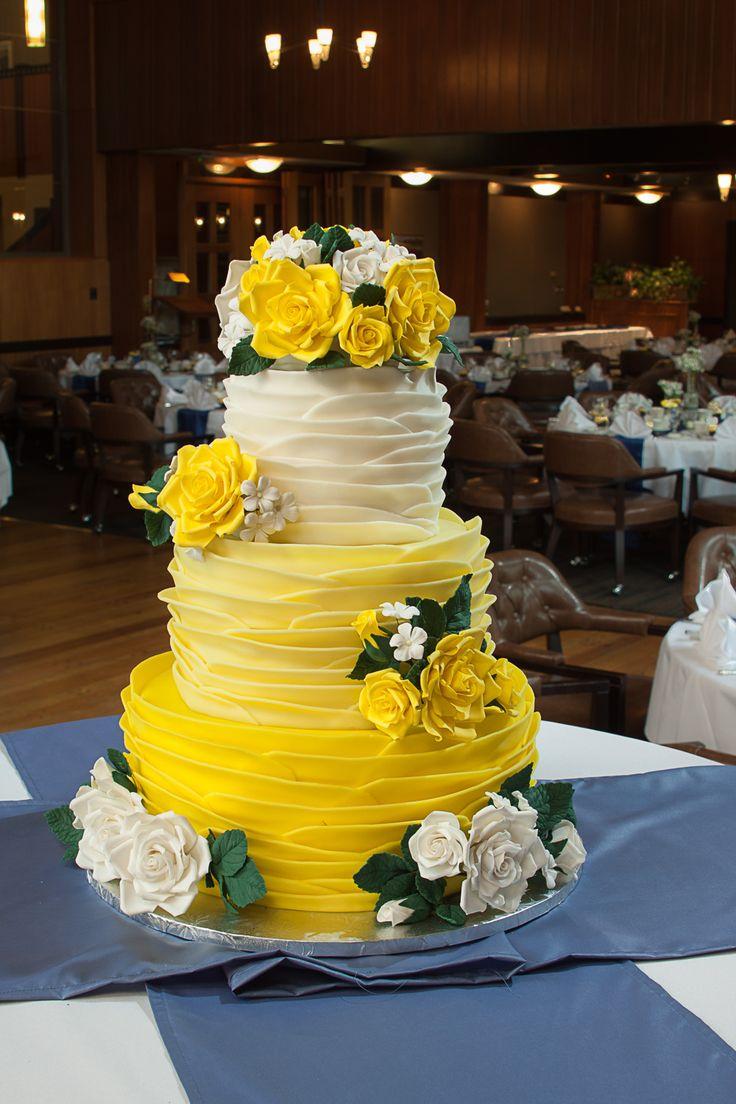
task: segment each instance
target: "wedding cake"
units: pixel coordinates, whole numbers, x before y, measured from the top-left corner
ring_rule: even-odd
[[[493,655],[489,616],[491,567],[479,519],[464,521],[443,506],[443,457],[451,422],[434,366],[439,352],[454,350],[446,334],[455,305],[439,288],[433,262],[362,229],[316,226],[257,240],[247,261],[233,261],[217,304],[221,323],[220,348],[229,361],[224,437],[206,445],[183,447],[170,465],[132,493],[154,545],[173,539],[172,585],[159,596],[168,606],[171,650],[137,665],[123,694],[128,779],[150,814],[177,813],[214,847],[231,830],[247,831],[248,849],[266,884],[265,906],[327,912],[370,910],[376,901],[353,878],[371,857],[398,850],[407,826],[442,815],[452,828],[423,835],[425,868],[433,855],[444,855],[510,776],[531,776],[539,718],[523,672]],[[217,861],[227,877],[223,843]],[[460,866],[442,861],[451,876]]]

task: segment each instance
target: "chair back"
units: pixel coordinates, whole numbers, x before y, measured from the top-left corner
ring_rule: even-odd
[[[505,397],[495,396],[487,396],[476,400],[473,407],[473,419],[486,426],[497,426],[503,429],[512,436],[527,436],[536,434],[535,428],[520,407],[512,400]]]
[[[132,406],[124,406],[112,403],[91,403],[90,409],[92,433],[96,441],[102,444],[121,445],[154,444],[160,441],[161,435],[142,411]]]
[[[10,368],[4,363],[0,362],[0,379],[8,378],[11,374]]]
[[[477,391],[472,381],[456,381],[447,391],[444,400],[449,406],[451,417],[456,418],[464,418],[472,416],[473,405],[477,395]]]
[[[161,385],[152,374],[145,371],[138,371],[135,375],[112,380],[109,385],[112,402],[119,405],[137,407],[151,420],[153,420],[161,391]]]
[[[0,377],[0,417],[5,417],[12,413],[15,407],[15,401],[17,386],[16,382],[13,378],[9,377],[4,378]]]
[[[546,433],[544,440],[544,457],[548,474],[560,480],[578,484],[594,484],[622,478],[636,479],[641,473],[642,469],[622,443],[613,437],[599,436],[592,433],[553,432]]]
[[[625,349],[620,352],[619,365],[622,375],[626,377],[635,377],[639,376],[661,359],[660,354],[651,349]]]
[[[685,610],[689,613],[696,608],[695,597],[706,584],[718,577],[722,568],[726,568],[733,584],[736,585],[736,527],[713,527],[702,530],[689,542],[685,557],[683,574],[682,597]]]
[[[574,395],[574,385],[572,373],[564,370],[546,369],[535,370],[523,369],[513,374],[507,394],[508,398],[520,402],[543,403],[561,403],[563,399],[569,395]]]
[[[447,455],[450,460],[458,462],[463,466],[481,469],[485,466],[500,463],[526,461],[530,460],[520,446],[507,431],[496,425],[486,425],[472,420],[456,419],[453,423]]]
[[[532,551],[514,549],[493,554],[494,568],[491,588],[498,598],[491,608],[493,637],[496,642],[522,644],[539,636],[578,626],[585,621],[585,607],[551,561],[542,555]]]
[[[56,400],[60,390],[59,385],[54,375],[49,370],[31,367],[15,367],[11,369],[11,373],[17,384],[17,397],[20,402],[33,400],[50,402]]]
[[[122,368],[110,367],[102,370],[99,375],[98,382],[98,394],[101,402],[113,402],[111,387],[112,382],[117,380],[130,378],[145,377],[155,380],[155,376],[145,370],[141,370],[134,368]]]
[[[455,385],[458,381],[456,376],[446,369],[438,368],[436,371],[436,378],[438,383],[440,383],[448,390]]]
[[[718,383],[723,379],[732,381],[736,379],[736,353],[723,353],[713,367],[712,372]]]
[[[664,396],[658,384],[659,379],[675,379],[680,376],[680,372],[672,360],[667,358],[661,358],[648,368],[640,375],[629,382],[627,391],[636,392],[656,402]]]
[[[79,396],[72,394],[62,395],[60,403],[60,426],[63,431],[70,433],[91,433],[91,417],[89,407]]]

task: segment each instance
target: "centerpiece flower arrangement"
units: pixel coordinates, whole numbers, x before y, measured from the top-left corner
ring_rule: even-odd
[[[701,352],[696,346],[691,345],[680,355],[674,358],[678,368],[685,376],[686,383],[683,401],[683,406],[690,408],[697,408],[699,404],[699,399],[697,391],[697,376],[704,371],[704,360]]]
[[[455,302],[441,291],[432,258],[418,258],[392,237],[384,242],[372,231],[338,225],[325,228],[314,222],[306,231],[293,226],[287,234],[280,231],[270,240],[261,235],[251,248],[251,259],[231,262],[224,288],[215,300],[222,327],[217,346],[228,359],[230,374],[252,375],[263,371],[280,358],[291,357],[303,363],[305,370],[330,369],[352,366],[368,369],[390,363],[405,371],[432,366],[443,349],[462,363],[456,347],[446,334],[455,313]]]

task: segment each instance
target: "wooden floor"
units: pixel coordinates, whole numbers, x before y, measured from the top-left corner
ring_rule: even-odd
[[[166,609],[155,595],[170,582],[166,568],[171,554],[167,548],[155,550],[142,541],[119,536],[98,536],[83,529],[4,518],[0,522],[0,732],[118,712],[120,691],[126,685],[131,668],[143,658],[167,648]],[[653,674],[660,640],[611,634],[573,632],[563,634],[564,651],[570,662],[647,676]]]

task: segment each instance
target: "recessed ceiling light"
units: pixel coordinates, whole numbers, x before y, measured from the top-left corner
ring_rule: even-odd
[[[538,172],[534,174],[534,179],[545,180],[553,180],[558,179],[560,173],[554,172]]]
[[[663,193],[652,189],[643,189],[636,192],[635,197],[639,202],[645,205],[653,205],[659,202],[663,197]]]
[[[732,126],[736,124],[736,119],[726,118],[720,120],[720,124],[724,126]]]
[[[538,183],[534,183],[530,185],[532,191],[533,191],[538,195],[544,197],[550,197],[558,193],[561,189],[562,185],[551,181],[541,181]]]
[[[426,184],[433,179],[433,174],[423,170],[416,170],[399,174],[402,181],[407,184],[413,186],[421,186]]]
[[[223,161],[206,161],[205,166],[206,170],[211,173],[217,175],[229,175],[234,172],[236,168],[235,164]]]
[[[283,163],[283,158],[258,157],[246,159],[245,164],[252,171],[262,174],[266,174],[271,173],[279,169]]]

